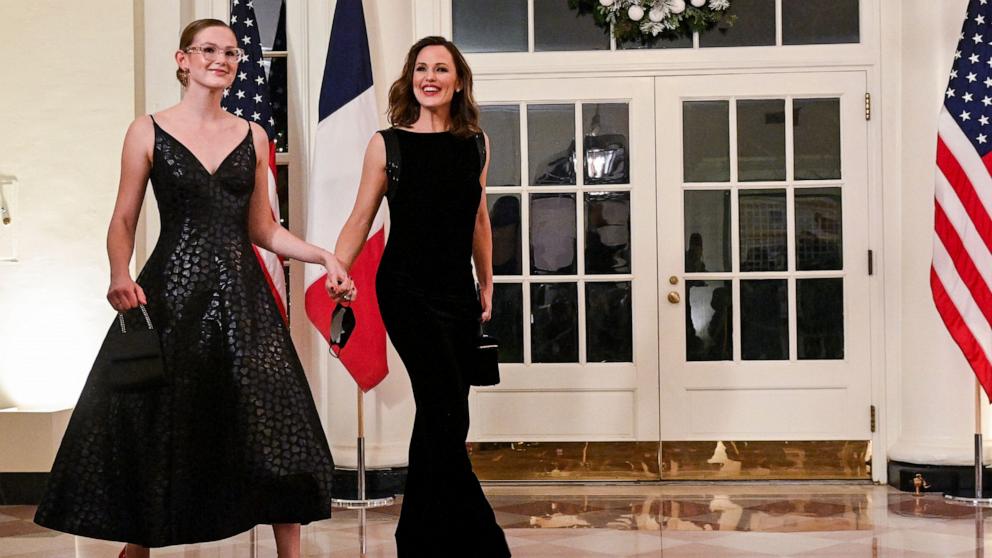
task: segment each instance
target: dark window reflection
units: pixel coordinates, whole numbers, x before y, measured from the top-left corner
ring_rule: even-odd
[[[285,43],[280,47],[277,43],[276,37],[281,33],[285,35],[285,0],[254,0],[252,7],[255,13],[256,20],[254,24],[258,30],[263,51],[272,50],[285,50]]]
[[[521,249],[521,216],[519,195],[489,194],[487,198],[488,207],[492,231],[493,261],[493,274],[498,275],[520,275],[522,254]]]
[[[683,103],[683,174],[685,182],[727,182],[730,178],[729,134],[729,101],[691,101]]]
[[[532,185],[576,185],[575,164],[575,136],[574,105],[563,105],[543,104],[527,106],[528,130],[528,148],[529,168]]]
[[[844,303],[842,278],[824,278],[822,279],[797,279],[797,347],[799,359],[844,359]]]
[[[289,192],[289,172],[288,165],[277,165],[276,181],[277,195],[279,203],[280,216],[280,224],[287,229],[289,228],[289,202],[288,198]]]
[[[709,361],[732,360],[733,356],[732,284],[728,279],[720,281],[686,281],[686,352],[688,361]]]
[[[797,270],[839,270],[843,268],[842,251],[842,212],[840,188],[795,189],[795,229]]]
[[[631,273],[630,196],[629,192],[585,193],[585,262],[586,274]]]
[[[859,43],[859,0],[782,0],[782,37],[784,45],[815,44]]]
[[[773,190],[743,190],[739,192],[740,266],[741,272],[766,271],[785,271],[787,264],[786,193],[781,188]]]
[[[629,184],[629,114],[628,105],[624,103],[582,104],[583,132],[585,157],[584,164],[584,178],[586,184]]]
[[[536,51],[608,50],[611,46],[607,31],[597,26],[592,14],[579,15],[577,11],[570,8],[568,0],[534,0],[534,39]]]
[[[659,37],[653,40],[648,38],[649,43],[645,44],[639,41],[618,41],[617,48],[626,50],[643,49],[667,49],[692,48],[693,44],[692,35],[689,36],[673,38]]]
[[[531,287],[531,339],[532,361],[536,363],[571,362],[578,362],[578,326],[577,287],[576,283],[533,283]]]
[[[519,363],[523,362],[523,329],[522,310],[523,306],[522,293],[522,286],[518,284],[495,283],[494,287],[492,319],[484,327],[486,333],[495,336],[499,341],[499,362]]]
[[[730,192],[726,190],[689,190],[684,192],[684,220],[685,272],[690,273],[731,271],[731,207]]]
[[[576,201],[574,192],[569,194],[533,194],[530,198],[530,235],[531,273],[540,275],[557,274],[577,274],[576,247]]]
[[[793,104],[794,156],[794,172],[796,180],[840,179],[841,173],[839,98],[814,98],[812,99],[794,99]]]
[[[268,73],[267,77],[271,99],[272,115],[274,122],[274,141],[277,152],[288,152],[288,94],[287,85],[288,81],[287,62],[286,56],[268,59]],[[275,29],[272,45],[272,50],[281,51],[287,51],[285,2],[279,2],[278,23]],[[258,6],[255,11],[258,15]]]
[[[630,282],[612,282],[608,283],[586,283],[586,302],[587,362],[632,362],[632,307]]]
[[[527,0],[501,0],[497,3],[490,0],[452,0],[452,20],[453,40],[462,52],[510,52],[527,51]]]
[[[741,356],[742,360],[787,360],[789,356],[788,333],[788,293],[787,280],[742,280],[740,286]]]
[[[520,132],[519,106],[513,105],[488,105],[480,107],[480,124],[488,136],[490,145],[490,158],[487,179],[487,187],[498,186],[520,186]]]
[[[700,47],[723,47],[775,45],[776,39],[776,16],[775,0],[733,0],[726,14],[737,17],[732,26],[721,26],[699,35]]]
[[[785,144],[785,102],[781,99],[769,100],[737,100],[738,175],[739,181],[773,181],[786,180]]]

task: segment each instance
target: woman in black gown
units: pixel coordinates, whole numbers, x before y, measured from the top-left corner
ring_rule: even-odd
[[[400,558],[417,556],[494,558],[510,556],[505,537],[471,467],[465,444],[468,428],[468,378],[480,322],[489,320],[492,301],[492,240],[485,195],[486,168],[478,154],[479,112],[473,98],[471,70],[454,45],[441,37],[427,37],[411,47],[401,76],[391,87],[389,117],[402,156],[397,187],[388,186],[384,135],[376,134],[367,147],[357,202],[338,240],[336,254],[348,268],[361,249],[383,196],[388,198],[391,224],[389,237],[377,276],[377,297],[386,329],[410,376],[416,407],[406,485],[396,538]],[[471,262],[473,257],[482,295],[476,298]]]
[[[34,519],[38,524],[68,533],[129,543],[121,554],[131,558],[148,557],[148,548],[213,540],[231,536],[261,523],[272,524],[280,558],[299,557],[300,524],[329,517],[332,459],[302,367],[252,248],[253,243],[281,255],[327,266],[331,295],[352,287],[347,274],[332,254],[298,239],[273,220],[267,197],[268,141],[263,128],[223,111],[219,101],[236,76],[240,53],[233,31],[219,20],[198,20],[186,28],[179,43],[177,76],[187,89],[180,104],[133,122],[124,141],[119,194],[107,237],[112,279],[107,300],[120,312],[145,304],[161,341],[169,385],[151,391],[118,394],[104,389],[92,374],[83,389],[51,473],[48,489]],[[134,244],[136,222],[150,177],[161,217],[160,239],[135,283],[128,268]]]

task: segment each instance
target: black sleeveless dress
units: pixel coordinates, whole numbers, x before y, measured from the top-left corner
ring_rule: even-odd
[[[391,229],[377,275],[377,298],[386,329],[410,376],[417,409],[409,452],[408,474],[396,536],[399,557],[450,557],[499,558],[511,556],[505,537],[471,467],[465,444],[469,426],[467,369],[473,364],[481,311],[475,292],[471,263],[474,227],[481,196],[479,155],[475,138],[459,138],[450,133],[417,133],[396,129],[401,161],[398,185],[387,190]]]
[[[177,140],[156,125],[151,179],[162,222],[159,241],[137,280],[147,295],[149,314],[160,335],[170,386],[142,393],[108,393],[91,376],[85,384],[52,469],[48,487],[34,520],[44,527],[93,538],[122,541],[152,547],[216,540],[243,532],[260,523],[304,523],[330,517],[332,460],[304,372],[248,238],[247,221],[256,161],[250,127],[243,141],[230,153],[213,175]]]

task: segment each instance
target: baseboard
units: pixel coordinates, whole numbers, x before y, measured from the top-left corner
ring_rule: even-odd
[[[372,469],[366,471],[366,498],[383,498],[403,494],[408,469],[404,468]],[[332,492],[334,498],[345,499],[357,499],[357,472],[353,469],[339,469],[334,471]]]
[[[921,492],[937,492],[950,495],[971,497],[975,495],[975,466],[932,465],[916,464],[894,461],[888,461],[888,484],[902,491],[909,492],[915,491],[914,478],[918,473],[929,487],[921,487]],[[984,497],[989,497],[992,492],[992,472],[986,467],[983,471],[983,479]]]
[[[10,472],[0,472],[0,505],[35,505],[39,503],[46,487],[48,478],[50,473],[45,473],[30,472],[26,473]]]

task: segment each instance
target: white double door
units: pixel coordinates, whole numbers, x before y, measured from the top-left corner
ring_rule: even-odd
[[[485,110],[483,122],[495,144],[511,146],[494,153],[488,191],[495,229],[499,328],[510,351],[500,386],[474,392],[471,439],[492,441],[755,440],[870,440],[867,123],[864,114],[865,75],[862,71],[825,73],[569,79],[478,80],[477,95]]]

